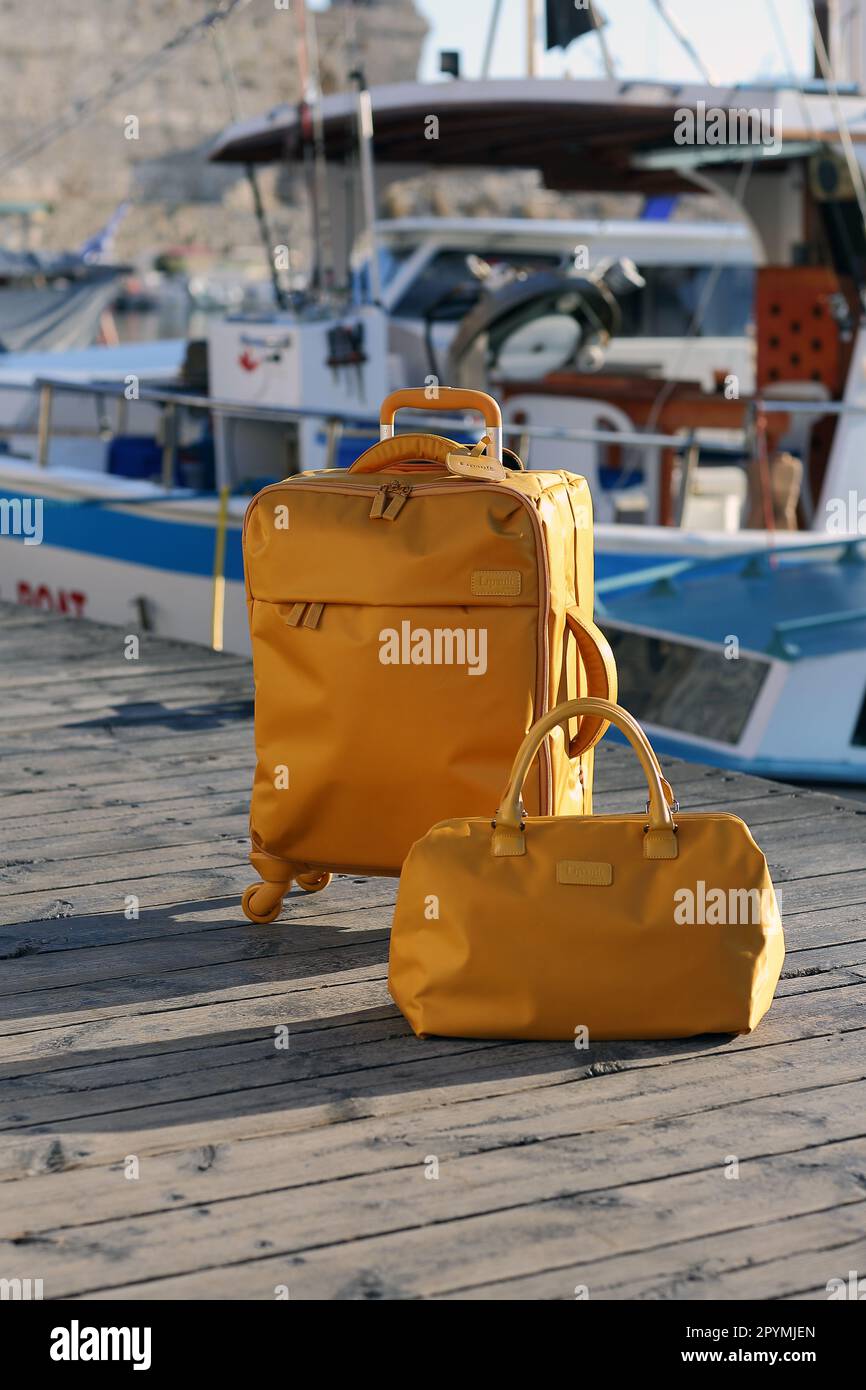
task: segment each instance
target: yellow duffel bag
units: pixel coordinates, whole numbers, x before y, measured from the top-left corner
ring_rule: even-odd
[[[766,861],[744,822],[730,813],[681,812],[641,726],[622,707],[588,697],[564,702],[536,722],[523,741],[495,817],[441,821],[413,845],[402,871],[391,940],[389,980],[391,995],[417,1034],[512,1039],[634,1039],[749,1032],[770,1006],[784,957],[782,923]],[[624,733],[641,762],[650,793],[646,814],[526,817],[521,798],[523,781],[547,733],[575,716],[608,720]]]

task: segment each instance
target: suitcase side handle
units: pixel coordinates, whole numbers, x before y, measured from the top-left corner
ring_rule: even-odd
[[[576,716],[598,716],[617,727],[629,741],[641,764],[649,790],[648,824],[644,830],[644,858],[676,858],[678,853],[675,822],[656,754],[638,722],[623,707],[602,699],[587,697],[563,702],[538,720],[528,732],[517,753],[510,776],[494,819],[492,851],[495,856],[511,856],[525,853],[525,817],[520,794],[528,771],[545,737],[554,727]]]
[[[576,608],[566,609],[567,631],[574,640],[585,669],[587,680],[586,696],[599,698],[615,704],[618,692],[618,680],[615,659],[606,637],[590,619],[582,617]],[[601,739],[608,726],[608,722],[600,718],[585,718],[580,720],[576,734],[569,744],[569,757],[573,759],[588,751]]]
[[[472,410],[481,414],[490,435],[489,452],[496,458],[501,458],[502,442],[502,419],[500,407],[493,397],[483,391],[441,386],[436,388],[436,396],[430,399],[425,388],[406,388],[392,392],[383,401],[380,413],[380,440],[392,438],[394,434],[396,412],[400,409],[407,409],[446,412]]]

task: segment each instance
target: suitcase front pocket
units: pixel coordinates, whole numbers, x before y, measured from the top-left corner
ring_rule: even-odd
[[[273,854],[329,868],[366,869],[397,873],[410,845],[437,820],[457,815],[490,814],[495,806],[514,749],[533,717],[536,685],[537,611],[534,606],[394,607],[303,601],[274,604],[256,600],[252,606],[258,760],[252,807],[253,825],[265,848]]]

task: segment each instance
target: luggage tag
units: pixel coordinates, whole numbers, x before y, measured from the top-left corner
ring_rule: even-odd
[[[486,434],[472,449],[461,453],[449,453],[446,457],[446,467],[451,474],[473,478],[481,478],[491,481],[502,481],[508,479],[508,471],[502,461],[483,453],[491,441]]]

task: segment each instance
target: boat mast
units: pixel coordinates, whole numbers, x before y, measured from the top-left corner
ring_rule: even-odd
[[[332,241],[322,112],[317,43],[311,16],[304,0],[295,0],[298,62],[301,91],[300,111],[305,160],[307,167],[313,229],[313,241],[316,251],[311,280],[314,289],[333,289],[335,268]]]
[[[362,204],[365,227],[370,249],[369,272],[370,296],[372,304],[381,303],[381,286],[378,241],[376,231],[376,203],[373,149],[373,120],[371,96],[362,71],[356,68],[351,75],[357,83],[357,105],[356,110]]]
[[[537,7],[536,0],[526,0],[526,60],[527,76],[533,78],[536,74],[536,39]]]

